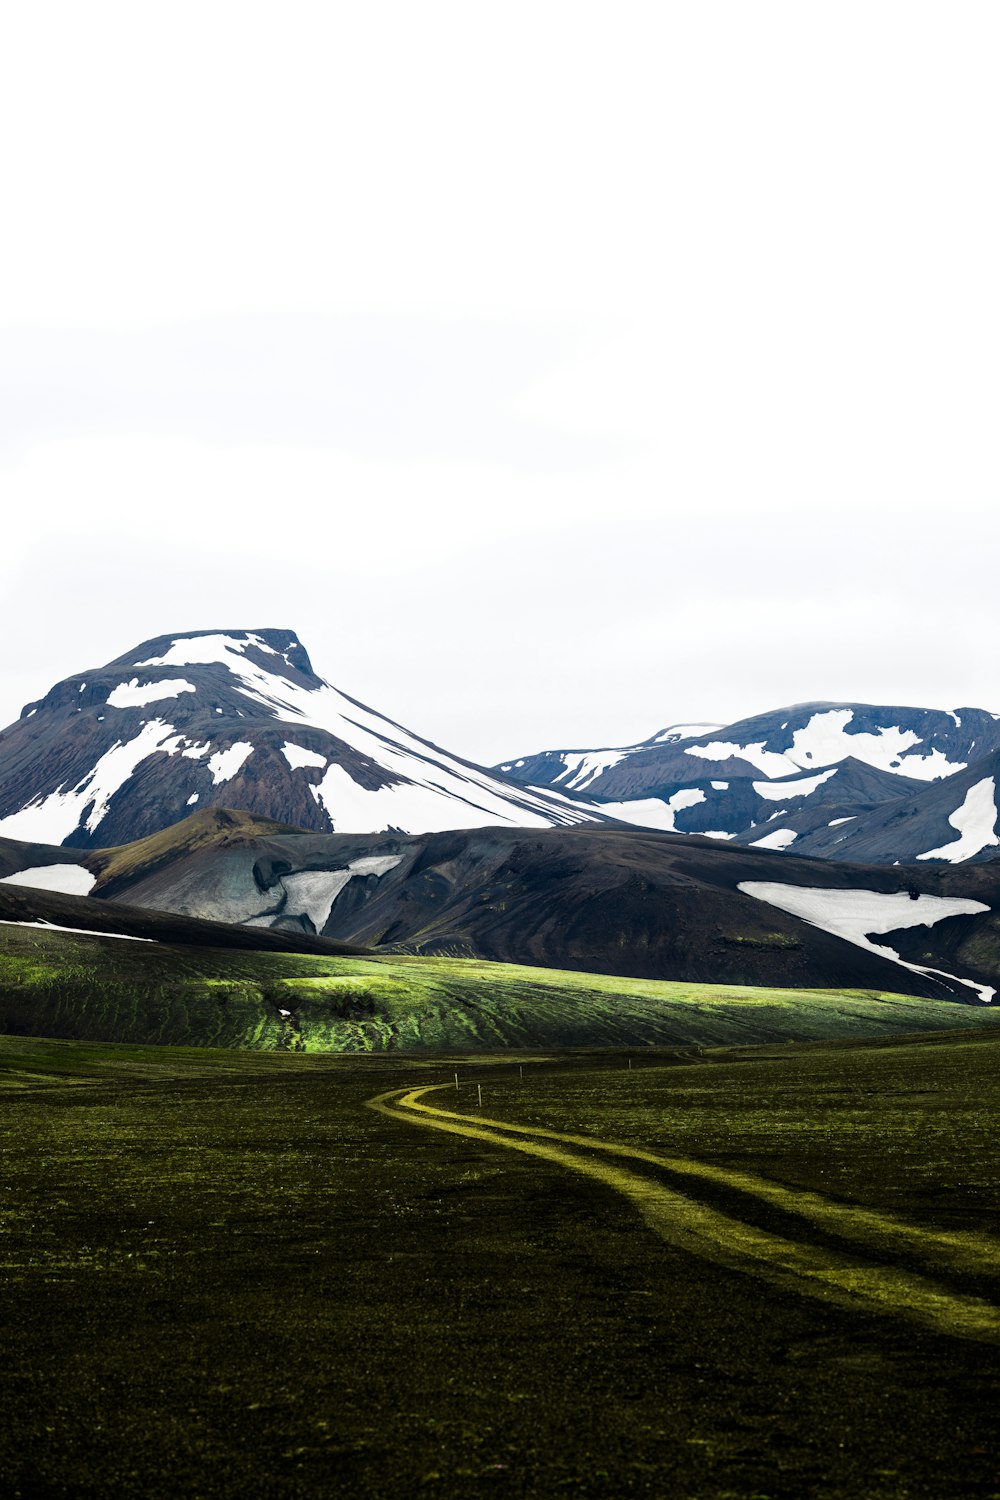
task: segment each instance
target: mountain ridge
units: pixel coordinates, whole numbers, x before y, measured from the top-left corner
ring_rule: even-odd
[[[619,818],[630,799],[643,799],[651,822],[668,831],[706,834],[725,840],[840,860],[883,863],[994,858],[1000,717],[982,708],[939,710],[818,700],[775,710],[696,734],[701,725],[675,726],[636,744],[615,749],[547,751],[500,763],[502,774],[550,788],[569,787]],[[963,813],[964,800],[975,786],[974,806]],[[994,780],[990,806],[984,783]],[[959,839],[964,819],[971,831]]]

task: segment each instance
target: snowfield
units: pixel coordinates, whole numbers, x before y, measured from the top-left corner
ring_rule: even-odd
[[[51,932],[61,932],[76,936],[87,936],[117,940],[144,942],[155,942],[156,940],[129,934],[113,933],[63,926],[45,921],[15,921],[0,919],[0,925],[39,929]]]
[[[600,811],[607,815],[640,826],[668,832],[678,832],[675,821],[677,813],[706,801],[705,792],[699,788],[682,788],[665,800],[659,798],[635,799],[618,802],[600,803]]]
[[[281,752],[289,766],[293,770],[301,768],[325,768],[327,764],[327,758],[317,753],[306,749],[290,742],[285,742],[281,748]]]
[[[793,775],[802,768],[834,766],[849,756],[879,769],[927,781],[944,777],[967,768],[964,762],[949,762],[942,752],[934,750],[922,755],[911,753],[922,741],[915,732],[895,727],[880,728],[876,731],[848,733],[847,727],[855,715],[852,709],[831,709],[813,714],[806,725],[794,731],[790,746],[780,752],[765,749],[763,741],[742,746],[730,741],[713,742],[706,746],[685,746],[685,754],[712,761],[721,761],[731,758],[744,759],[770,779]]]
[[[605,750],[592,752],[571,752],[563,754],[562,759],[566,768],[555,780],[556,785],[563,784],[567,790],[582,791],[601,774],[620,762],[629,753],[625,750]]]
[[[936,977],[971,988],[984,1003],[990,1003],[997,992],[994,988],[907,961],[889,947],[871,942],[869,934],[883,934],[919,926],[930,926],[949,917],[988,913],[992,908],[981,902],[969,899],[921,894],[914,900],[907,892],[884,893],[867,890],[812,888],[773,882],[746,881],[738,884],[740,892],[784,911],[875,955],[890,959],[904,968],[926,977]]]
[[[795,840],[797,836],[795,831],[787,829],[777,829],[759,839],[753,841],[748,847],[778,850],[783,850],[789,847]]]
[[[207,763],[207,767],[213,778],[213,784],[220,785],[232,780],[253,752],[253,745],[243,741],[238,741],[229,747],[212,755]]]
[[[919,860],[940,859],[955,863],[970,859],[986,848],[1000,844],[996,831],[997,815],[995,778],[988,777],[974,784],[967,793],[962,803],[949,817],[948,821],[958,832],[959,838],[938,848],[928,851],[917,856]]]
[[[282,877],[282,883],[289,896],[283,913],[294,915],[301,914],[308,917],[319,935],[329,918],[335,899],[354,876],[369,875],[380,877],[401,863],[402,856],[366,856],[354,861],[344,869],[333,871],[308,871],[289,874]]]
[[[0,883],[7,883],[66,894],[81,896],[89,895],[96,881],[96,877],[82,865],[70,864],[53,864],[39,867],[30,867],[0,878]]]
[[[112,691],[107,700],[109,706],[120,708],[140,706],[170,698],[176,698],[181,692],[197,692],[196,686],[183,679],[171,679],[139,685],[138,678],[134,676],[129,683],[120,685]]]
[[[794,781],[785,780],[779,781],[753,781],[752,786],[754,791],[766,800],[779,801],[789,797],[803,797],[812,795],[819,787],[837,774],[837,768],[833,767],[814,776],[808,777],[801,777]]]

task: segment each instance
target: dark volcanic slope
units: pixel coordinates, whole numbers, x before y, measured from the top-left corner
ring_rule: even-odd
[[[257,837],[222,828],[216,843],[200,823],[197,839],[183,823],[154,849],[148,844],[82,855],[96,896],[156,908],[367,945],[378,944],[631,976],[780,986],[869,988],[979,1002],[975,985],[995,986],[1000,966],[1000,866],[918,867],[905,870],[843,865],[640,830],[590,829],[524,831],[485,829],[422,836],[274,834]],[[945,970],[945,978],[915,971],[738,888],[748,881],[822,892],[860,893],[865,912],[894,896],[892,923],[876,922],[876,940],[923,969]],[[935,904],[943,897],[980,904],[957,915]],[[6,845],[6,865],[17,862],[17,846]],[[38,849],[23,852],[24,867],[38,860]]]
[[[315,674],[303,647],[291,631],[191,632],[148,641],[114,662],[62,681],[0,735],[0,834],[21,840],[80,848],[107,847],[166,829],[194,807],[232,807],[314,830],[430,829],[495,824],[543,826],[607,820],[597,807],[529,789],[447,753],[342,693]]]
[[[867,809],[832,828],[816,823],[794,845],[805,854],[851,862],[916,864],[985,861],[997,859],[999,841],[996,791],[1000,781],[1000,753],[995,752],[974,761],[968,769],[908,792],[905,797]],[[784,825],[794,828],[797,824],[782,819]]]
[[[112,937],[145,939],[164,944],[225,949],[331,955],[364,952],[362,948],[291,928],[264,930],[256,927],[238,926],[163,910],[141,909],[122,904],[63,894],[0,882],[0,924],[30,925]]]

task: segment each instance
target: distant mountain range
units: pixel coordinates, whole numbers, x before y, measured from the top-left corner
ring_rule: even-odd
[[[778,710],[725,726],[683,725],[667,729],[639,744],[615,749],[545,751],[503,763],[495,770],[523,784],[590,798],[607,815],[632,817],[643,806],[649,823],[668,831],[695,833],[760,848],[861,863],[961,862],[994,858],[998,850],[996,789],[1000,773],[1000,716],[974,707],[947,711],[859,704],[817,702]]]
[[[191,632],[149,640],[105,667],[76,674],[24,709],[18,721],[0,734],[0,836],[51,846],[104,849],[155,834],[202,808],[237,809],[315,833],[428,833],[490,826],[525,829],[628,824],[776,851],[865,864],[953,864],[992,859],[999,851],[996,792],[1000,769],[1000,717],[981,709],[936,710],[835,703],[802,704],[727,725],[677,724],[638,744],[614,749],[542,751],[486,769],[440,748],[341,692],[317,675],[294,632],[268,629]]]

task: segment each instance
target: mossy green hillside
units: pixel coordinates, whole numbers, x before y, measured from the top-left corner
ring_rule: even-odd
[[[353,1052],[584,1046],[715,1045],[892,1034],[995,1021],[991,1010],[871,991],[767,989],[624,978],[438,956],[335,957],[232,950],[120,940],[8,925],[0,927],[0,1030],[17,1034],[128,1042],[306,1052]]]

